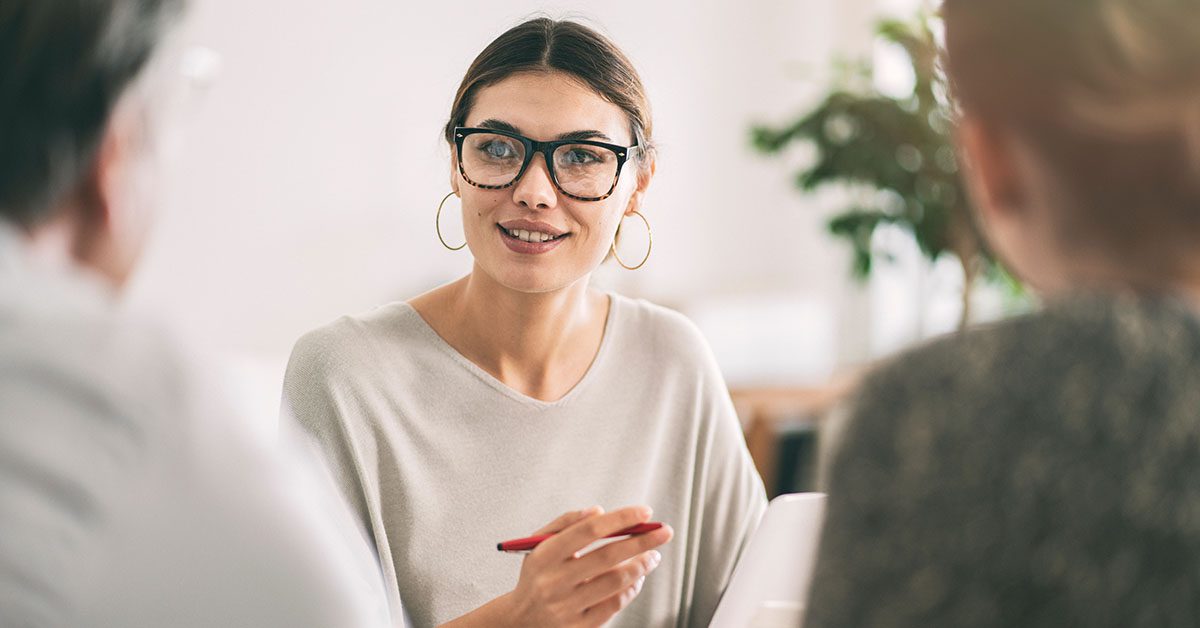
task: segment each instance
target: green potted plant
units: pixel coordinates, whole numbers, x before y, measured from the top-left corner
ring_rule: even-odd
[[[981,274],[1011,282],[991,260],[976,227],[952,141],[952,110],[945,77],[939,66],[939,47],[933,31],[935,16],[924,14],[914,21],[881,20],[877,35],[901,48],[911,63],[915,79],[911,93],[892,97],[869,85],[851,85],[851,80],[831,92],[817,107],[790,124],[779,126],[757,126],[752,129],[752,145],[765,154],[778,154],[796,142],[813,146],[816,159],[796,174],[796,185],[806,192],[831,184],[848,185],[857,192],[853,201],[827,224],[832,234],[849,242],[854,251],[853,274],[865,280],[882,253],[871,246],[875,228],[887,224],[897,225],[911,232],[925,257],[933,261],[946,254],[954,255],[962,265],[964,280],[960,328],[970,320],[970,295]]]

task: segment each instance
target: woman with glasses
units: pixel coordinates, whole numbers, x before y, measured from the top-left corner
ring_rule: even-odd
[[[416,626],[600,626],[707,626],[741,549],[765,508],[764,488],[749,458],[724,382],[700,333],[681,316],[660,307],[589,288],[589,276],[610,254],[625,268],[637,269],[647,260],[617,257],[618,230],[650,227],[640,210],[656,166],[649,105],[637,73],[623,53],[598,33],[576,23],[537,18],[505,32],[476,58],[461,83],[444,134],[452,151],[449,196],[460,197],[466,242],[450,244],[438,221],[437,235],[449,249],[467,247],[475,262],[469,276],[409,300],[343,319],[302,337],[294,351],[285,381],[285,406],[316,436],[375,543],[390,585]],[[531,534],[558,533],[523,558],[497,552],[497,542]],[[595,541],[650,518],[665,527],[585,552]]]
[[[830,468],[827,519],[806,628],[927,628],[1192,627],[1200,625],[1200,5],[1189,0],[945,0],[946,66],[961,113],[958,134],[984,233],[995,252],[1047,302],[1034,314],[949,338],[912,352],[867,380]]]

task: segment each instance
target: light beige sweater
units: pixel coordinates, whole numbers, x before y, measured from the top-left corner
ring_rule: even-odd
[[[409,304],[394,303],[360,317],[345,317],[302,338],[293,351],[284,386],[285,412],[293,413],[315,436],[338,474],[342,488],[373,537],[393,593],[399,594],[414,626],[431,626],[453,619],[514,588],[522,558],[497,552],[496,542],[526,535],[563,512],[596,504],[609,508],[645,503],[677,531],[674,540],[662,549],[663,561],[637,599],[610,624],[619,627],[706,627],[741,551],[765,509],[765,492],[748,453],[722,377],[701,334],[685,317],[664,308],[614,295],[601,348],[589,372],[565,398],[549,404],[520,394],[476,366],[443,341]]]

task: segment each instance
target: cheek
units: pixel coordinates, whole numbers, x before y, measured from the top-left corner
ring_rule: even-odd
[[[603,240],[610,242],[619,228],[624,218],[624,211],[628,207],[629,199],[629,194],[619,194],[598,203],[593,203],[591,207],[579,207],[580,215],[590,215],[590,228]]]
[[[614,205],[585,218],[580,218],[579,223],[585,226],[584,233],[588,248],[607,248],[611,243],[620,224],[621,213]],[[595,211],[600,208],[591,208]]]
[[[495,208],[504,200],[493,192],[481,191],[462,195],[462,213],[464,224],[470,224],[474,227],[492,222],[492,217]]]
[[[599,217],[596,227],[598,233],[606,236],[612,234],[615,230],[617,225],[615,216],[608,213],[605,213]]]

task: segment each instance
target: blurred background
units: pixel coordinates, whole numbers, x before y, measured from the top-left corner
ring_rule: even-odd
[[[972,304],[971,320],[987,320],[1013,310],[1004,282],[980,281],[963,301],[964,267],[953,255],[930,255],[904,221],[877,221],[866,231],[850,226],[876,257],[866,273],[848,239],[831,234],[830,223],[864,194],[836,181],[804,191],[795,180],[819,155],[810,141],[782,141],[769,154],[756,146],[754,127],[786,128],[818,107],[839,87],[859,81],[856,90],[908,104],[919,81],[904,47],[878,35],[880,18],[912,19],[923,8],[921,0],[672,1],[407,3],[394,0],[194,0],[183,36],[193,93],[178,115],[179,143],[166,174],[166,208],[131,294],[133,305],[168,317],[227,365],[246,405],[269,428],[277,412],[281,378],[291,346],[300,335],[335,318],[420,293],[468,272],[469,255],[443,249],[434,233],[434,210],[449,188],[449,150],[440,136],[456,88],[471,59],[496,35],[534,14],[579,19],[605,32],[634,59],[652,99],[660,158],[646,213],[654,228],[654,253],[645,268],[632,273],[612,264],[597,274],[599,286],[682,310],[705,332],[729,381],[764,476],[780,491],[808,480],[771,477],[812,446],[808,435],[846,380],[866,364],[960,324],[964,301]],[[450,242],[461,241],[455,202],[442,222]],[[903,164],[911,146],[884,145],[885,162]],[[638,259],[641,244],[631,240],[629,258]]]

